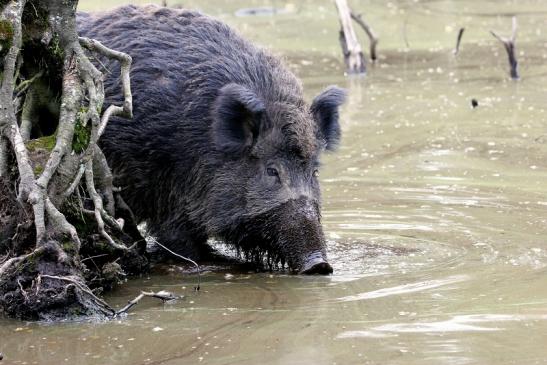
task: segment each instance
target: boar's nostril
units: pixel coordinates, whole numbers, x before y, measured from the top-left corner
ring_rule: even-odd
[[[329,263],[325,261],[324,257],[320,252],[316,252],[307,256],[304,261],[302,268],[299,273],[301,274],[310,275],[316,274],[325,275],[331,274],[333,271],[333,269]]]

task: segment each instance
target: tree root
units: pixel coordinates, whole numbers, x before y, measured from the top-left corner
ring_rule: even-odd
[[[3,184],[14,184],[17,188],[17,204],[22,205],[21,213],[30,212],[29,223],[18,222],[14,230],[14,220],[19,217],[0,210],[0,231],[6,224],[10,225],[11,245],[0,241],[0,309],[15,317],[33,319],[54,319],[86,315],[112,318],[118,313],[92,292],[84,278],[90,271],[101,275],[107,265],[118,267],[110,280],[115,280],[126,266],[130,272],[139,272],[147,264],[142,238],[134,226],[130,237],[122,229],[128,219],[114,219],[117,211],[124,211],[126,217],[131,217],[130,211],[121,198],[115,199],[111,172],[104,156],[98,145],[98,141],[112,116],[132,117],[132,97],[130,87],[129,71],[132,61],[129,55],[110,49],[95,40],[77,37],[75,22],[76,0],[34,0],[28,14],[24,16],[27,0],[10,0],[2,3],[0,18],[11,26],[9,49],[4,54],[0,93],[0,190],[4,191]],[[46,73],[41,69],[35,70],[29,75],[25,65],[33,60],[26,61],[21,51],[23,39],[32,39],[37,36],[40,44],[56,39],[56,53],[52,56],[59,59],[59,70],[48,69],[48,75],[56,71],[61,75],[60,110],[53,148],[47,151],[47,159],[40,170],[36,169],[26,142],[31,137],[33,124],[33,87]],[[111,105],[101,114],[104,97],[103,74],[90,62],[85,50],[119,61],[121,65],[121,79],[124,101],[122,106]],[[80,151],[76,150],[74,143],[76,133],[87,133],[88,141]],[[15,239],[18,234],[28,238],[32,228],[34,242],[21,242]],[[78,209],[82,212],[91,211],[94,224],[76,213]],[[97,270],[86,269],[86,263],[93,263]],[[161,294],[144,295],[166,299]],[[91,258],[84,264],[81,255]],[[39,13],[44,17],[33,22]],[[31,28],[34,33],[24,35]],[[31,21],[31,27],[22,21]],[[0,239],[8,240],[0,233]]]

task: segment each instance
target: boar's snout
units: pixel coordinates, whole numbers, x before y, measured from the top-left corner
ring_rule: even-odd
[[[312,275],[315,274],[323,275],[327,275],[333,273],[333,269],[331,265],[327,262],[321,252],[313,252],[304,258],[302,267],[298,274]]]
[[[287,264],[291,272],[301,274],[316,274],[327,275],[332,273],[333,269],[327,261],[326,252],[326,244],[320,220],[320,208],[318,203],[306,197],[291,199],[260,214],[247,217],[237,229],[229,233],[230,240],[235,243],[236,247],[251,257],[255,256],[260,259],[260,252],[267,253],[274,263]]]

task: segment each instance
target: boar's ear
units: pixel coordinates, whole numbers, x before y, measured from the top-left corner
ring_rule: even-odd
[[[228,153],[241,153],[246,147],[251,146],[258,133],[261,116],[265,110],[264,103],[250,90],[238,84],[232,83],[222,87],[214,103],[213,111],[213,139],[218,149]]]
[[[311,107],[311,112],[316,122],[318,123],[320,132],[326,143],[326,149],[331,151],[336,149],[340,139],[341,131],[339,121],[339,113],[338,108],[345,102],[346,96],[346,91],[335,86],[329,86],[313,100]]]

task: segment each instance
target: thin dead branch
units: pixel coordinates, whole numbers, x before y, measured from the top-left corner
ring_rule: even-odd
[[[201,290],[200,289],[201,281],[201,277],[200,266],[193,260],[187,257],[181,255],[171,250],[167,247],[162,244],[156,239],[152,237],[148,238],[156,244],[168,252],[177,257],[192,264],[196,267],[198,275],[198,283],[196,287],[193,288],[197,291]]]
[[[512,17],[512,33],[510,38],[506,38],[499,35],[493,31],[489,31],[494,37],[502,43],[507,53],[510,67],[510,75],[513,80],[519,79],[518,66],[518,62],[516,56],[515,49],[515,45],[517,30],[517,21],[516,17]]]
[[[348,73],[353,74],[365,73],[366,69],[366,62],[351,21],[351,11],[347,3],[347,0],[335,0],[335,2],[338,12],[341,28],[339,35],[339,39],[343,53],[346,66]]]
[[[360,25],[367,35],[369,39],[370,43],[370,57],[373,63],[377,60],[376,48],[379,41],[378,37],[369,24],[363,19],[362,14],[357,14],[351,11],[351,18]]]
[[[462,28],[460,28],[458,33],[456,45],[453,51],[453,53],[455,56],[458,55],[462,38],[464,33],[465,29],[463,26]]]
[[[179,298],[171,293],[166,291],[152,292],[148,292],[142,291],[137,297],[132,300],[128,302],[128,304],[119,310],[114,314],[114,317],[117,317],[121,315],[126,313],[141,300],[145,297],[150,297],[159,299],[163,301],[163,302],[175,300]]]

